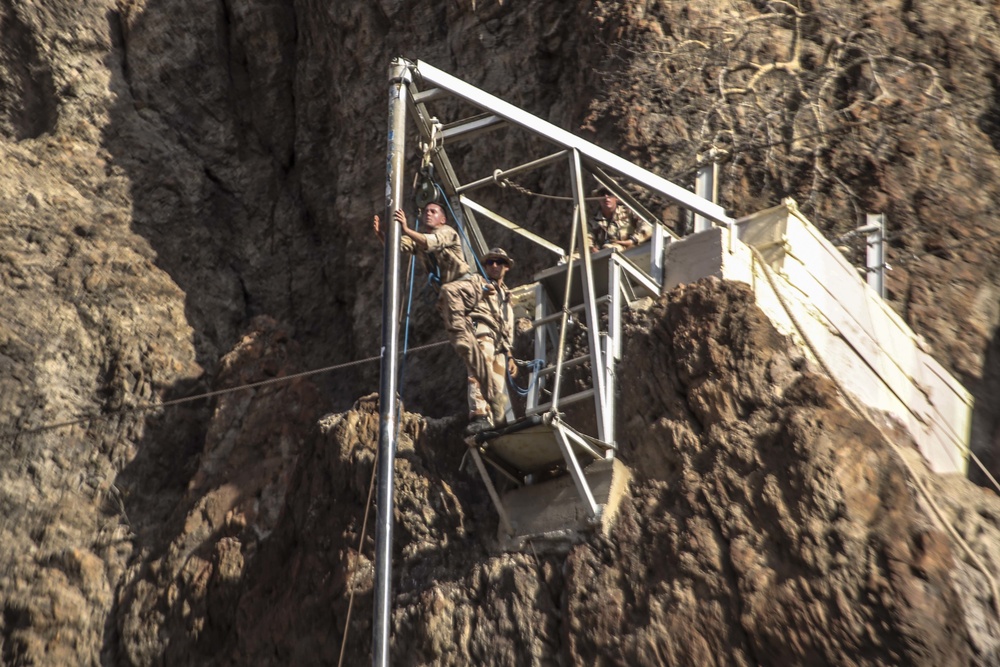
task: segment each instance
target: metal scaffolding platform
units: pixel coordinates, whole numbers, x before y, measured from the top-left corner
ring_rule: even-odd
[[[663,249],[678,238],[662,225],[632,196],[636,189],[689,210],[700,219],[728,226],[733,220],[716,204],[423,62],[396,61],[406,67],[407,108],[425,156],[467,235],[471,253],[481,257],[489,247],[479,222],[495,224],[554,254],[553,266],[535,275],[533,314],[535,368],[531,374],[524,415],[507,415],[514,424],[510,429],[469,440],[470,449],[501,516],[501,537],[526,537],[526,525],[553,535],[560,531],[543,521],[524,521],[517,497],[542,494],[541,488],[560,489],[559,498],[570,488],[576,512],[555,514],[567,518],[567,532],[600,526],[609,497],[611,471],[615,471],[615,367],[621,353],[622,311],[638,298],[659,295],[664,278]],[[574,208],[562,227],[562,238],[548,239],[525,223],[515,221],[471,198],[476,191],[510,177],[541,169],[568,169]],[[448,155],[449,146],[500,130],[525,132],[540,140],[543,152],[516,165],[499,168],[492,174],[462,181]],[[622,252],[608,248],[592,254],[585,194],[587,180],[615,192],[621,204],[653,227],[651,241]],[[520,491],[500,497],[494,486],[488,467]],[[445,119],[439,110],[473,106],[476,112],[464,118]],[[577,513],[588,519],[578,522]]]

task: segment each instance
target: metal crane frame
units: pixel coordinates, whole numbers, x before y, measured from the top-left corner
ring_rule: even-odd
[[[471,198],[469,193],[505,178],[563,162],[569,168],[574,202],[572,241],[581,249],[589,246],[584,189],[585,174],[614,191],[622,202],[655,228],[649,271],[636,270],[622,259],[612,260],[610,300],[617,301],[608,308],[614,325],[620,329],[619,306],[619,288],[626,278],[659,285],[663,276],[662,258],[664,245],[677,237],[661,225],[621,184],[627,182],[634,183],[691,211],[698,217],[723,226],[731,226],[734,220],[717,204],[601,148],[425,62],[407,62],[410,75],[408,109],[422,143],[426,147],[446,195],[459,203],[455,212],[467,232],[472,249],[479,257],[488,250],[477,216],[498,224],[556,255],[567,264],[567,275],[575,275],[571,268],[576,261],[584,266],[580,276],[584,293],[584,310],[590,345],[598,439],[614,445],[614,419],[613,362],[620,353],[620,336],[611,336],[615,341],[608,351],[599,339],[598,304],[593,288],[594,276],[589,252],[564,251],[564,242],[549,240],[489,209]],[[507,127],[524,130],[554,147],[554,151],[497,173],[466,182],[461,182],[447,154],[447,146]],[[467,118],[443,124],[430,112],[428,104],[446,98],[459,99],[479,111]],[[552,401],[546,406],[553,411],[558,411],[561,368],[556,370]],[[540,406],[536,401],[528,409],[536,413]]]
[[[526,415],[549,415],[571,474],[591,514],[598,511],[569,442],[578,435],[559,424],[560,407],[593,397],[597,441],[606,443],[606,458],[615,456],[615,365],[621,354],[621,313],[624,300],[638,289],[658,295],[663,276],[662,253],[666,244],[677,238],[651,215],[622,184],[631,182],[692,212],[697,219],[729,227],[735,222],[719,205],[422,61],[398,60],[407,66],[407,111],[415,126],[421,146],[433,166],[446,196],[459,205],[454,209],[472,247],[468,251],[480,257],[488,250],[477,216],[499,225],[558,256],[559,266],[549,271],[565,274],[564,302],[557,308],[539,287],[536,292],[536,351],[544,350],[547,342],[557,350],[554,366],[532,372]],[[506,178],[562,163],[569,169],[574,206],[568,252],[564,240],[550,240],[479,203],[470,196],[476,190]],[[622,203],[653,226],[648,268],[638,268],[625,256],[609,252],[591,257],[584,180],[588,176],[614,192]],[[447,147],[503,128],[524,130],[554,149],[521,164],[466,182],[460,180],[447,153]],[[583,313],[587,331],[589,354],[580,360],[565,361],[566,334],[571,311]],[[592,389],[566,396],[560,395],[563,370],[584,359],[590,361]],[[472,116],[442,124],[429,108],[441,99],[457,99],[477,109]],[[609,273],[599,279],[608,294],[596,295],[594,262],[599,260]],[[608,331],[601,332],[600,308],[607,304]],[[540,392],[551,375],[550,400],[543,403]],[[570,292],[581,291],[582,303],[570,304]]]
[[[663,248],[676,236],[657,223],[651,214],[622,186],[632,182],[692,212],[697,219],[731,228],[734,222],[719,205],[426,63],[396,58],[389,67],[389,98],[388,151],[385,200],[387,221],[403,199],[403,161],[407,115],[414,121],[424,155],[433,165],[446,197],[457,202],[456,222],[466,230],[471,252],[480,257],[489,250],[477,221],[477,214],[523,237],[560,257],[560,265],[550,271],[564,274],[564,295],[557,334],[549,313],[543,311],[536,322],[536,343],[554,342],[557,352],[550,403],[541,406],[538,391],[529,397],[529,412],[543,413],[588,515],[596,521],[602,512],[590,488],[576,451],[612,459],[615,451],[615,363],[621,352],[621,311],[623,296],[634,285],[658,295],[663,278]],[[373,625],[374,665],[388,665],[389,583],[391,576],[392,504],[392,468],[395,450],[396,401],[384,397],[397,395],[396,372],[399,327],[393,324],[399,300],[399,233],[391,224],[386,245],[380,418],[375,617]],[[475,190],[504,178],[562,162],[569,169],[574,207],[568,250],[476,202],[469,195]],[[620,201],[654,227],[648,270],[633,266],[626,257],[609,252],[591,256],[584,183],[587,175],[617,194]],[[554,147],[554,151],[492,175],[461,183],[446,152],[446,146],[507,127],[524,130]],[[561,382],[572,296],[578,267],[583,309],[586,321],[597,433],[591,440],[562,421],[559,405],[591,396],[586,392],[561,397]],[[479,110],[475,115],[445,124],[431,114],[428,105],[441,98],[456,98]],[[470,449],[506,529],[511,529],[510,522],[476,448]],[[599,308],[607,296],[609,331],[602,333]],[[596,279],[606,280],[608,293],[599,299],[595,290]],[[595,261],[607,266],[607,276],[595,276]],[[534,371],[531,384],[538,386],[543,370]],[[539,292],[538,303],[546,303],[546,297]]]

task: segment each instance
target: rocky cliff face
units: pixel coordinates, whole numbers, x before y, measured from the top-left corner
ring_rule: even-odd
[[[335,661],[347,627],[349,663],[364,662],[370,634],[370,544],[359,545],[377,418],[372,402],[353,402],[376,386],[375,363],[183,403],[169,401],[368,357],[377,352],[381,259],[367,222],[381,201],[386,65],[396,55],[423,59],[684,183],[701,155],[715,147],[723,163],[723,204],[739,216],[790,195],[832,236],[843,235],[865,210],[888,212],[893,235],[889,299],[977,395],[974,447],[988,458],[1000,436],[998,224],[990,214],[998,198],[995,74],[1000,61],[996,9],[971,2],[790,5],[646,2],[424,4],[383,0],[337,7],[308,0],[0,2],[0,530],[0,660],[6,664],[315,663]],[[626,462],[639,473],[615,534],[583,544],[566,557],[492,552],[495,519],[480,487],[457,469],[461,374],[447,349],[431,349],[408,370],[407,414],[401,461],[395,652],[415,664],[703,663],[852,662],[871,664],[996,663],[995,497],[964,482],[927,476],[899,434],[854,416],[764,323],[734,287],[704,285],[672,295],[635,326],[628,354],[651,370],[623,402]],[[516,162],[519,145],[494,137],[454,158],[476,173]],[[525,221],[551,225],[544,202],[512,199],[509,204]],[[424,308],[415,320],[418,343],[436,339],[435,315]],[[517,247],[525,277],[541,259]],[[529,186],[553,192],[564,184],[541,178]],[[924,478],[939,511],[914,489]],[[681,228],[685,220],[667,208],[664,221]]]

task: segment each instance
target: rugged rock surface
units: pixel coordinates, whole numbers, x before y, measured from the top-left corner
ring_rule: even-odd
[[[913,328],[928,339],[949,367],[976,396],[973,448],[991,461],[1000,438],[995,406],[1000,402],[996,364],[997,326],[1000,321],[1000,231],[994,212],[1000,200],[996,76],[1000,44],[1000,15],[995,7],[974,3],[945,7],[933,2],[842,3],[825,0],[813,3],[705,3],[696,8],[669,2],[596,3],[595,14],[614,41],[614,84],[593,107],[587,123],[594,128],[615,127],[621,150],[684,181],[713,151],[721,157],[721,202],[739,216],[772,205],[782,196],[794,196],[803,212],[833,238],[843,240],[860,266],[864,264],[864,244],[849,231],[864,222],[864,213],[886,213],[889,232],[887,297]]]
[[[885,210],[892,226],[890,299],[977,396],[974,447],[988,458],[1000,438],[1000,353],[996,207],[999,182],[995,72],[1000,61],[997,8],[979,3],[778,3],[579,2],[320,3],[309,0],[94,0],[45,2],[0,0],[0,588],[0,660],[6,664],[313,663],[336,660],[349,591],[357,591],[348,656],[364,662],[370,572],[356,547],[371,460],[373,409],[369,402],[313,426],[321,414],[339,413],[377,385],[375,363],[148,410],[150,404],[368,357],[377,350],[380,257],[366,221],[381,200],[386,65],[395,54],[421,58],[683,182],[708,148],[723,150],[723,203],[739,216],[790,195],[831,235],[842,235],[865,210]],[[864,664],[996,662],[996,619],[979,564],[932,523],[933,511],[905,484],[921,466],[843,408],[828,383],[810,374],[744,304],[743,329],[711,319],[742,302],[728,287],[704,286],[676,296],[634,334],[632,354],[650,354],[663,364],[645,380],[663,404],[625,395],[626,459],[641,473],[613,540],[582,545],[567,558],[492,553],[493,515],[478,486],[458,472],[457,425],[443,418],[461,406],[461,373],[450,352],[436,348],[415,359],[408,373],[407,406],[433,418],[406,417],[410,449],[402,458],[400,530],[413,543],[398,555],[397,650],[416,664],[591,662],[765,662],[774,654],[802,664],[824,659]],[[926,481],[990,573],[997,512],[993,496],[956,479]],[[522,144],[495,136],[452,157],[473,174],[516,162]],[[516,217],[553,229],[559,220],[545,202],[497,192]],[[684,327],[717,329],[730,345],[673,349]],[[435,314],[418,309],[416,343],[436,339]],[[501,235],[526,276],[542,259]],[[525,185],[556,193],[566,184],[540,174]],[[664,220],[679,227],[685,222],[668,208]]]
[[[635,493],[636,514],[627,517],[613,541],[602,550],[576,552],[583,571],[615,582],[617,570],[649,597],[635,603],[639,612],[623,601],[621,626],[607,628],[607,643],[622,635],[636,660],[684,664],[990,664],[998,658],[998,619],[983,586],[996,574],[998,564],[991,544],[998,538],[995,508],[960,526],[963,539],[970,541],[986,573],[977,570],[932,520],[931,502],[954,524],[958,493],[981,507],[997,507],[997,497],[961,479],[943,481],[926,497],[917,491],[928,473],[917,456],[888,425],[880,428],[849,410],[830,381],[809,371],[748,302],[743,287],[721,284],[681,288],[652,313],[650,334],[633,336],[626,355],[634,360],[653,360],[654,368],[623,389],[624,405],[641,405],[643,397],[657,396],[649,410],[634,408],[628,420],[624,457],[650,478]],[[578,627],[592,627],[605,612],[589,610]],[[590,649],[589,633],[581,633],[582,643]]]
[[[610,536],[590,538],[567,554],[497,552],[496,517],[480,484],[461,470],[461,422],[404,415],[397,472],[393,665],[685,664],[758,665],[816,664],[913,665],[994,664],[1000,657],[1000,623],[989,591],[1000,566],[1000,499],[963,479],[943,479],[927,472],[915,450],[885,440],[892,425],[877,426],[849,410],[830,381],[812,371],[771,327],[742,286],[710,281],[676,290],[634,323],[624,362],[637,370],[623,396],[623,459],[637,474]],[[122,645],[134,664],[150,664],[164,654],[170,664],[333,664],[346,637],[345,664],[365,663],[371,635],[371,525],[361,541],[378,429],[377,400],[370,396],[345,413],[327,417],[300,450],[279,522],[266,540],[249,528],[261,519],[222,522],[210,538],[204,530],[212,494],[181,525],[159,572],[160,587],[146,586],[146,607],[170,610],[165,617],[126,610],[125,615],[158,636],[122,631]],[[959,532],[960,542],[936,525],[937,512]],[[179,544],[191,554],[184,567],[165,568],[180,555]],[[934,487],[926,497],[915,484]],[[219,518],[233,503],[214,509]],[[149,604],[166,594],[167,605]]]

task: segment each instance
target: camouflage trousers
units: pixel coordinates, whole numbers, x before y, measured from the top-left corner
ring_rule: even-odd
[[[506,354],[496,352],[496,346],[492,336],[479,336],[476,341],[489,366],[490,380],[489,387],[499,385],[501,389],[499,395],[507,398],[504,392],[506,377]],[[494,425],[503,422],[503,414],[497,415],[493,410],[490,403],[484,395],[479,380],[471,374],[468,378],[467,392],[470,421],[482,416],[492,417]],[[504,409],[507,401],[504,401]]]
[[[476,382],[478,395],[489,408],[475,414],[489,414],[497,424],[503,421],[508,401],[505,389],[505,373],[494,373],[496,355],[493,349],[495,342],[489,337],[489,355],[484,351],[483,346],[477,338],[475,326],[468,315],[479,302],[485,282],[479,275],[468,279],[453,281],[442,286],[437,303],[449,339],[456,352],[466,365],[470,383]],[[470,410],[472,410],[473,402],[470,388]]]

